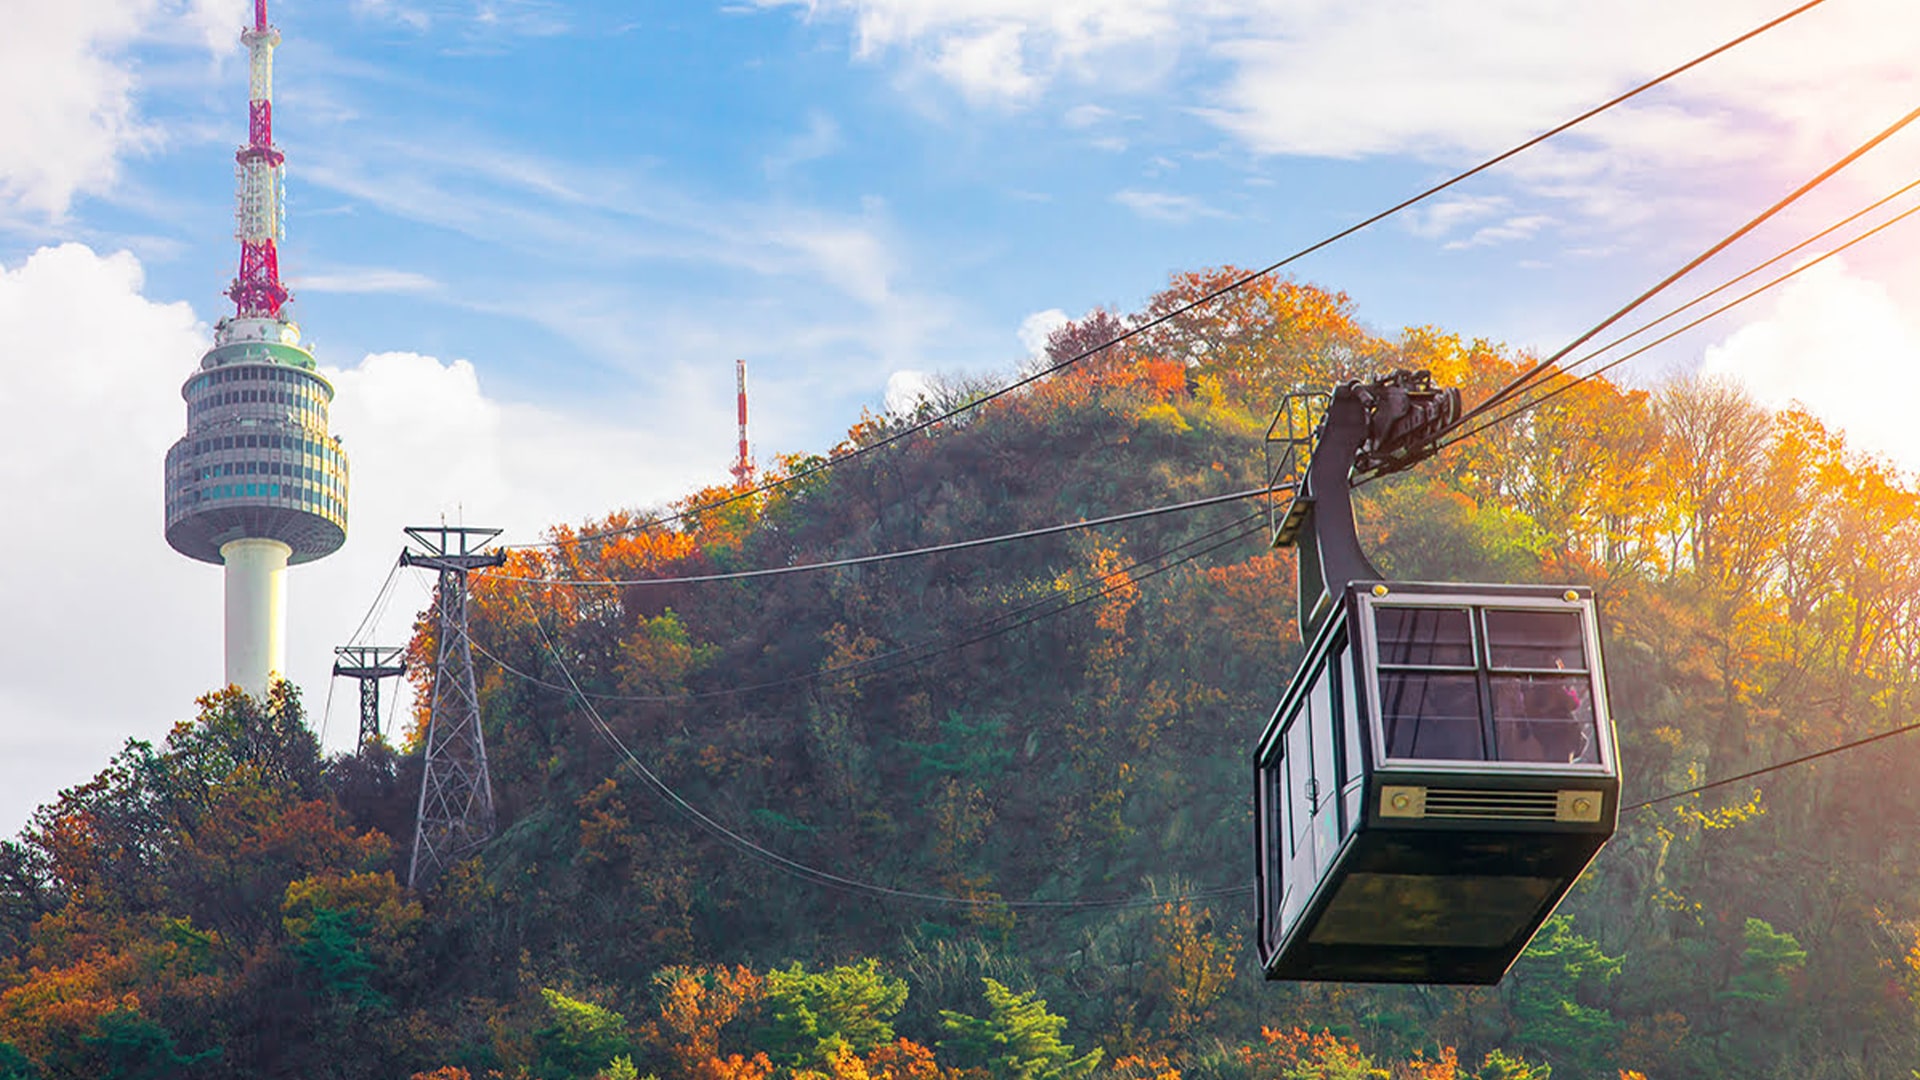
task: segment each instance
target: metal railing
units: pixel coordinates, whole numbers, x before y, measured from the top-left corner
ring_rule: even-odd
[[[1272,547],[1286,546],[1292,543],[1310,505],[1301,495],[1314,442],[1331,399],[1330,391],[1302,390],[1284,395],[1265,436],[1267,504]]]

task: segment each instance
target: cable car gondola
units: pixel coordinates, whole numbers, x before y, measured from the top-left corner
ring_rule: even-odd
[[[1294,498],[1275,518],[1274,544],[1298,546],[1300,623],[1306,654],[1256,747],[1257,944],[1268,979],[1496,984],[1613,832],[1618,810],[1619,774],[1591,591],[1562,585],[1415,583],[1383,580],[1358,546],[1349,498],[1354,474],[1396,471],[1422,459],[1458,413],[1459,392],[1435,389],[1426,373],[1398,372],[1368,384],[1348,383],[1327,397]],[[1297,421],[1301,398],[1290,398],[1268,439],[1288,446],[1280,472],[1291,469],[1307,439],[1275,437],[1281,420]]]

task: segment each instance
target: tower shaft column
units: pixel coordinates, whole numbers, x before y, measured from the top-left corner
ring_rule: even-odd
[[[220,549],[225,568],[225,674],[227,683],[256,696],[264,695],[270,678],[285,673],[285,574],[292,548],[282,541],[262,538],[243,538],[223,544]]]

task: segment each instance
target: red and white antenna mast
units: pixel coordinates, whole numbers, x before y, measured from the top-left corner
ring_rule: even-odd
[[[747,425],[747,401],[745,363],[742,358],[736,361],[738,431],[738,457],[731,470],[736,483],[744,484],[750,482],[755,472],[749,453]]]
[[[228,291],[240,318],[275,318],[290,294],[279,278],[277,244],[283,237],[284,197],[284,155],[274,146],[272,136],[272,54],[280,39],[279,32],[268,25],[266,0],[254,0],[254,24],[241,35],[249,55],[249,143],[236,153],[237,219],[236,238],[242,242],[238,275]]]

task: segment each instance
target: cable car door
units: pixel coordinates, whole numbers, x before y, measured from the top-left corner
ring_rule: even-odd
[[[1340,840],[1339,789],[1335,766],[1331,682],[1327,670],[1323,667],[1286,733],[1284,754],[1287,782],[1288,851],[1283,922],[1289,926],[1312,894],[1322,870],[1329,865]]]
[[[1335,755],[1340,719],[1334,712],[1334,662],[1338,654],[1331,653],[1308,696],[1312,718],[1311,745],[1313,775],[1311,832],[1314,852],[1316,877],[1329,867],[1342,837],[1340,805],[1340,777]]]

